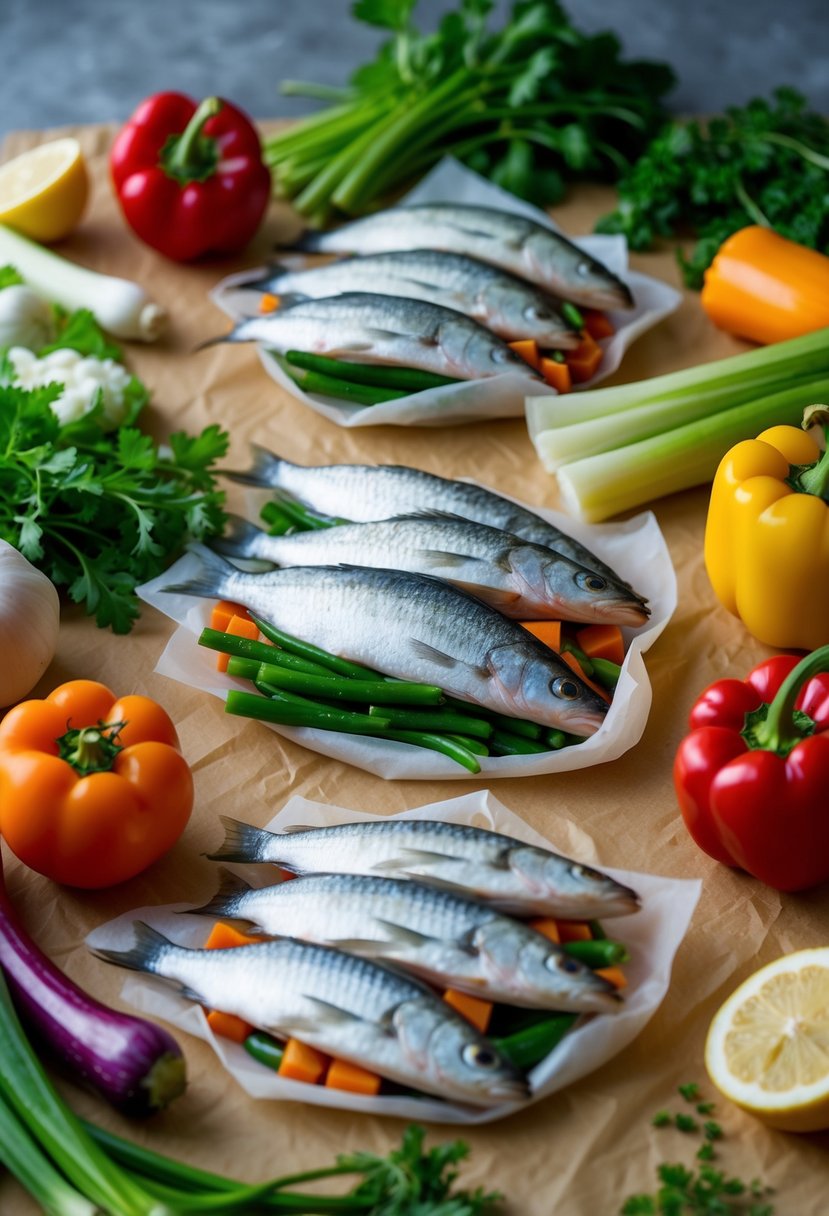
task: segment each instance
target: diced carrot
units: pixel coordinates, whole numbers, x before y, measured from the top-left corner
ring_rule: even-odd
[[[271,313],[277,310],[280,305],[280,297],[272,293],[264,292],[260,300],[259,307],[259,312],[263,314]]]
[[[562,625],[560,621],[545,620],[541,621],[529,621],[519,622],[540,641],[557,652],[560,650]]]
[[[566,362],[560,363],[550,358],[542,357],[538,369],[547,384],[556,389],[562,395],[572,390],[572,380],[570,370]]]
[[[260,936],[245,935],[227,923],[219,921],[213,926],[204,946],[207,950],[232,948],[257,943],[268,939]]]
[[[601,976],[613,984],[618,988],[623,988],[627,986],[628,980],[621,968],[617,966],[612,966],[596,970],[595,974]]]
[[[522,358],[536,370],[540,370],[540,354],[536,340],[528,339],[511,342],[508,344],[511,349]]]
[[[382,1079],[379,1075],[350,1062],[335,1057],[329,1065],[324,1082],[325,1087],[373,1096],[379,1092]]]
[[[231,620],[235,616],[251,618],[243,606],[230,601],[223,600],[217,602],[212,609],[210,620],[210,628],[218,631],[225,632]]]
[[[578,347],[571,351],[565,352],[566,364],[569,370],[572,381],[576,383],[582,383],[593,377],[598,369],[603,357],[603,350],[589,334],[585,333]]]
[[[457,1011],[468,1021],[483,1033],[487,1031],[493,1008],[493,1003],[450,988],[443,993],[443,1000]]]
[[[556,922],[559,934],[559,941],[562,943],[592,940],[592,932],[589,924],[584,922],[560,920]]]
[[[611,702],[611,696],[606,690],[589,678],[588,678],[578,659],[570,651],[563,651],[560,656],[565,663],[571,668],[578,678],[607,703]]]
[[[529,927],[540,933],[549,940],[557,944],[561,941],[558,923],[553,918],[542,917],[528,921]]]
[[[324,1075],[329,1063],[329,1057],[310,1046],[300,1042],[293,1038],[289,1038],[286,1043],[283,1055],[278,1070],[280,1076],[310,1084],[316,1084]]]
[[[249,616],[234,615],[223,632],[235,636],[258,640],[259,636],[259,630]],[[229,658],[228,654],[218,653],[217,658],[217,670],[226,672]]]
[[[616,331],[607,314],[599,310],[587,309],[581,309],[584,325],[584,329],[594,340],[599,340],[613,336]]]
[[[610,624],[594,624],[578,630],[576,636],[579,648],[590,658],[601,658],[609,660],[620,665],[624,662],[624,639],[619,626]]]
[[[212,1010],[207,1013],[207,1021],[214,1033],[240,1044],[244,1043],[248,1036],[254,1032],[255,1027],[234,1014],[227,1014],[216,1010]]]

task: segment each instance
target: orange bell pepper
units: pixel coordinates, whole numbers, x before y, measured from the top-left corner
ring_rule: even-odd
[[[111,886],[135,876],[167,852],[183,833],[193,806],[193,782],[190,770],[180,751],[175,727],[166,712],[151,699],[134,694],[119,698],[103,684],[88,680],[74,680],[57,687],[45,700],[28,700],[14,707],[0,723],[0,832],[20,861],[57,882],[89,890]]]

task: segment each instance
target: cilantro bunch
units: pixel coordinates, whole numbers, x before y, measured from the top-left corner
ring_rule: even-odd
[[[805,246],[829,253],[829,121],[807,110],[805,99],[792,88],[777,88],[771,100],[753,99],[744,107],[730,107],[723,116],[707,122],[674,122],[663,129],[618,184],[619,202],[615,211],[599,220],[597,231],[625,234],[632,249],[648,249],[658,238],[693,234],[697,241],[689,258],[678,254],[687,286],[701,288],[703,275],[725,238],[749,224],[762,224]]]
[[[14,383],[13,368],[5,358],[0,361],[0,536],[18,549],[90,613],[101,627],[109,626],[117,633],[129,632],[140,609],[134,587],[160,573],[188,539],[200,539],[220,531],[224,525],[223,494],[216,490],[212,466],[227,451],[228,437],[215,424],[193,438],[181,432],[170,437],[169,447],[160,447],[133,424],[149,396],[145,387],[134,377],[127,389],[128,412],[125,424],[110,432],[103,431],[101,401],[82,418],[63,427],[50,407],[63,390],[59,383],[27,391]],[[119,357],[120,352],[107,341],[89,312],[63,316],[57,342],[39,354],[64,346],[101,358]]]
[[[338,216],[360,214],[415,181],[445,155],[455,155],[511,192],[538,203],[554,203],[562,197],[567,181],[588,178],[616,179],[640,154],[665,117],[661,99],[675,81],[667,64],[623,60],[619,39],[611,32],[588,36],[574,26],[557,0],[515,0],[508,20],[497,30],[488,26],[493,0],[461,0],[432,33],[421,32],[412,19],[417,0],[358,0],[351,8],[356,19],[391,32],[375,59],[354,72],[350,88],[339,91],[285,81],[282,92],[333,99],[331,108],[269,139],[265,150],[278,190],[317,225]]]

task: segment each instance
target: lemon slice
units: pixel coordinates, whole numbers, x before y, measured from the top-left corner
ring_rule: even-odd
[[[737,989],[717,1013],[709,1030],[705,1053],[706,1067],[713,1082],[725,1096],[770,1126],[790,1131],[814,1131],[829,1127],[829,946],[788,954],[756,972]]]
[[[0,166],[0,223],[6,224],[35,240],[46,242],[58,240],[66,235],[76,226],[83,212],[88,197],[88,177],[82,152],[77,139],[64,138],[40,145]]]

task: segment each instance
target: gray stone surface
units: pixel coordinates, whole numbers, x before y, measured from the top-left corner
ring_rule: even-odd
[[[257,117],[298,114],[309,109],[309,102],[279,97],[278,82],[287,77],[340,84],[351,68],[372,54],[380,34],[351,20],[349,0],[0,0],[0,137],[9,130],[125,118],[145,95],[163,89],[176,89],[202,96],[215,92],[236,101]],[[829,66],[826,0],[732,0],[615,0],[569,0],[567,7],[584,29],[615,28],[632,56],[667,59],[675,66],[681,80],[671,102],[679,112],[714,111],[785,82],[797,85],[815,107],[829,113]],[[452,0],[421,0],[419,11],[425,25],[452,6]]]

